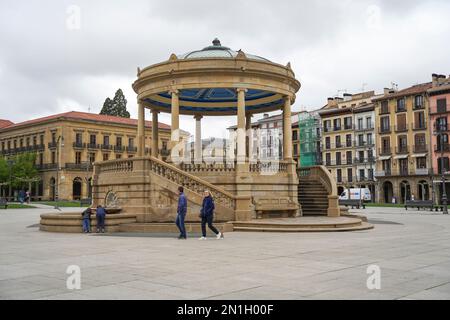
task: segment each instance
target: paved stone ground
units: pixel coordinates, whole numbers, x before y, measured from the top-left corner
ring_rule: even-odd
[[[39,215],[50,209],[22,209],[0,210],[0,299],[7,299],[375,299],[450,299],[450,216],[444,216],[440,213],[421,212],[392,208],[371,208],[354,212],[366,213],[376,229],[356,232],[279,234],[273,233],[230,233],[222,240],[199,241],[193,237],[184,242],[165,235],[143,235],[113,234],[98,235],[45,233],[38,230]],[[81,269],[81,290],[66,289],[66,267],[77,264]],[[381,269],[381,290],[367,290],[367,266],[376,263]],[[64,211],[73,211],[79,209],[68,208]]]

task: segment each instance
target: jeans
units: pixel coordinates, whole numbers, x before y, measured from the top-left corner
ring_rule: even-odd
[[[206,224],[208,224],[209,229],[213,231],[216,235],[220,233],[219,232],[212,224],[213,220],[213,215],[211,214],[206,217],[202,217],[201,225],[202,231],[202,236],[205,237],[206,237]]]
[[[82,220],[83,222],[83,232],[90,232],[90,220],[88,219],[84,219]]]
[[[176,222],[175,222],[177,226],[180,231],[180,236],[186,238],[186,233],[184,221],[185,221],[185,214],[177,214]]]
[[[104,230],[105,228],[105,215],[101,214],[100,215],[96,215],[97,223],[97,230]]]

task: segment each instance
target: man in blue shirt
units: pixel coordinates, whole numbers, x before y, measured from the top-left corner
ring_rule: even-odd
[[[176,224],[180,231],[180,235],[179,235],[178,239],[185,239],[187,238],[186,233],[184,221],[185,221],[185,217],[187,212],[187,202],[186,198],[184,194],[184,189],[181,185],[179,188],[178,186],[179,196],[178,202],[177,213]]]

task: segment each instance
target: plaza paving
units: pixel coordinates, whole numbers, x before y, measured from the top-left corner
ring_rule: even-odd
[[[227,233],[224,240],[197,241],[197,234],[185,241],[174,239],[171,235],[113,234],[96,235],[47,233],[38,231],[39,215],[52,209],[20,209],[0,210],[0,299],[7,299],[450,299],[450,217],[437,213],[390,208],[369,208],[355,211],[364,213],[375,226],[374,230],[331,233]],[[81,290],[66,289],[66,267],[77,264],[81,269]],[[368,265],[377,264],[381,269],[381,290],[369,290],[366,285]],[[65,211],[75,211],[68,207]]]

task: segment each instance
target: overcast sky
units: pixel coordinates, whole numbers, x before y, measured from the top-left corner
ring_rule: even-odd
[[[417,83],[431,81],[431,73],[450,74],[450,0],[424,1],[415,0],[265,1],[194,1],[169,0],[155,1],[88,1],[0,0],[0,118],[9,119],[15,122],[71,110],[99,112],[106,97],[112,97],[117,88],[122,88],[128,101],[128,109],[133,117],[137,117],[136,96],[131,87],[136,75],[136,66],[143,67],[168,59],[171,53],[177,54],[206,47],[217,36],[225,46],[262,56],[282,64],[290,63],[302,85],[293,110],[316,109],[324,105],[327,98],[344,92],[353,93],[370,89],[379,92],[393,82],[401,88]],[[235,124],[235,117],[219,118],[207,117],[203,123],[204,136],[225,137],[226,126]],[[181,127],[194,133],[195,124],[193,118],[182,116]],[[159,120],[170,124],[169,116],[163,114]]]

